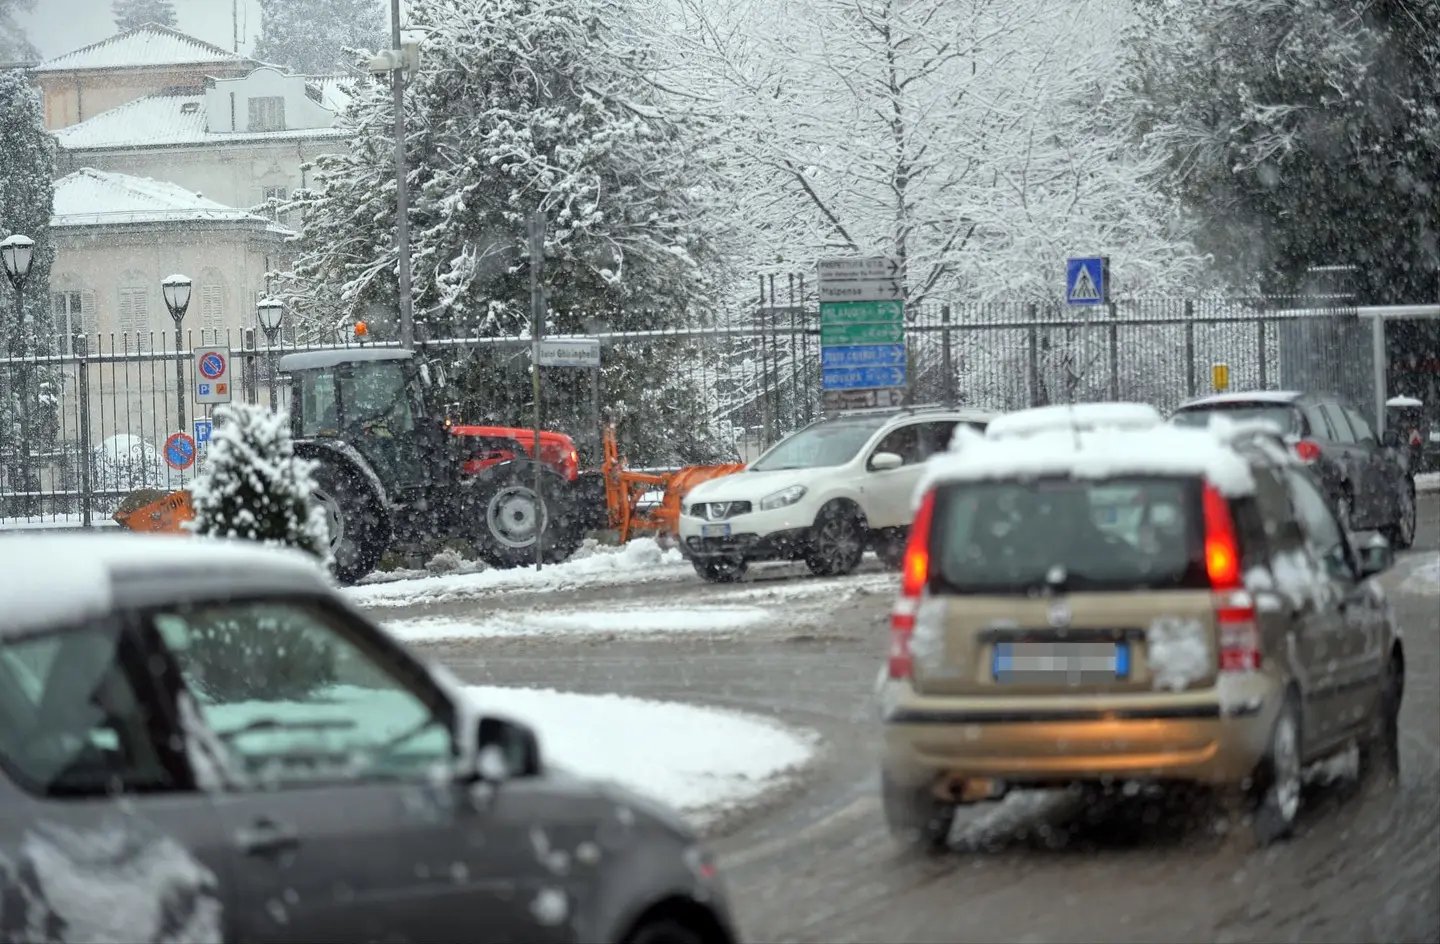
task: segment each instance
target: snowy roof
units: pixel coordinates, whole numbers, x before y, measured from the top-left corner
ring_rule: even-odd
[[[94,150],[121,148],[247,143],[304,138],[327,138],[344,137],[347,133],[343,128],[317,128],[267,132],[212,132],[207,130],[207,117],[204,94],[162,94],[133,101],[101,113],[85,121],[53,132],[59,145],[68,150]]]
[[[287,232],[266,218],[241,209],[226,206],[167,182],[84,168],[62,178],[55,183],[52,227],[70,227],[149,223],[169,223],[208,220],[264,224],[274,232]]]
[[[0,585],[0,634],[44,629],[101,615],[118,605],[148,605],[191,600],[202,592],[210,599],[222,599],[239,591],[260,589],[329,592],[319,565],[305,554],[230,541],[189,536],[122,534],[28,534],[0,537],[0,571],[8,576]]]
[[[352,75],[330,75],[312,76],[307,78],[307,85],[313,87],[320,97],[320,103],[325,107],[339,114],[344,112],[355,95],[357,79]]]
[[[1241,496],[1253,493],[1254,481],[1247,460],[1209,429],[1184,428],[1166,424],[1137,430],[1111,428],[1041,432],[1028,436],[995,439],[963,428],[957,429],[950,453],[932,458],[916,493],[917,498],[934,485],[949,482],[993,481],[1054,476],[1099,479],[1128,475],[1203,477],[1227,496]]]
[[[1222,393],[1187,401],[1176,409],[1184,409],[1201,406],[1254,403],[1290,404],[1303,394],[1297,391],[1262,391]]]
[[[278,370],[285,372],[333,367],[343,363],[360,362],[409,360],[413,355],[411,351],[398,348],[357,347],[326,350],[298,352],[284,355],[278,360]]]
[[[1021,410],[1006,414],[992,421],[985,432],[989,438],[1006,438],[1047,432],[1102,429],[1145,429],[1163,424],[1165,420],[1159,410],[1148,404],[1118,402],[1071,405],[1054,405]]]
[[[134,69],[208,65],[221,63],[243,65],[254,61],[222,48],[167,27],[152,23],[127,31],[44,62],[36,68],[37,73],[86,70]]]

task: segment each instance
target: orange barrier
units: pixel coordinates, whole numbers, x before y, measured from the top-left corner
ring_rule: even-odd
[[[614,424],[605,429],[602,473],[605,483],[607,509],[611,528],[617,531],[620,543],[626,543],[638,533],[677,533],[683,500],[690,490],[702,482],[743,471],[744,462],[706,466],[688,466],[667,474],[628,471],[626,458],[619,456]],[[646,493],[663,490],[663,497],[659,506],[640,510],[639,505]]]
[[[120,526],[131,531],[151,533],[187,533],[182,525],[194,518],[189,491],[166,492],[158,489],[141,489],[127,495],[111,518]]]

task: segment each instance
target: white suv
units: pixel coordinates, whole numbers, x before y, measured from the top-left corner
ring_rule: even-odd
[[[899,565],[912,515],[912,496],[929,456],[946,453],[957,424],[983,429],[998,414],[974,410],[919,407],[897,410],[851,412],[811,424],[780,441],[739,473],[703,482],[687,493],[678,526],[681,550],[704,578],[721,583],[740,579],[751,561],[804,560],[814,574],[825,576],[849,574],[858,566],[866,549],[873,548],[889,566]]]

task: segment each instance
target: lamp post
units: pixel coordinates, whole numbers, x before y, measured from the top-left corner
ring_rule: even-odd
[[[14,234],[0,242],[0,259],[14,292],[15,316],[14,338],[9,355],[20,360],[25,354],[24,305],[23,289],[30,273],[35,241],[23,234]],[[31,440],[30,381],[28,369],[22,364],[17,371],[16,398],[18,402],[20,418],[20,434],[17,451],[20,458],[20,485],[27,496],[23,503],[27,513],[31,506],[29,493],[35,490],[32,480],[31,455]]]
[[[182,324],[191,299],[193,283],[189,276],[174,273],[161,281],[163,299],[175,323],[175,345],[177,388],[177,414],[179,431],[184,432],[186,425],[186,414],[185,403],[186,395],[183,360],[180,354],[183,342]]]
[[[278,396],[277,392],[278,372],[274,349],[284,317],[284,305],[278,298],[262,298],[257,303],[257,318],[267,340],[267,365],[270,407],[273,414],[278,411]]]

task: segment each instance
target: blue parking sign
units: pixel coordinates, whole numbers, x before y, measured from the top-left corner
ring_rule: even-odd
[[[213,425],[210,418],[198,418],[193,421],[193,437],[197,444],[204,445],[210,441]]]

